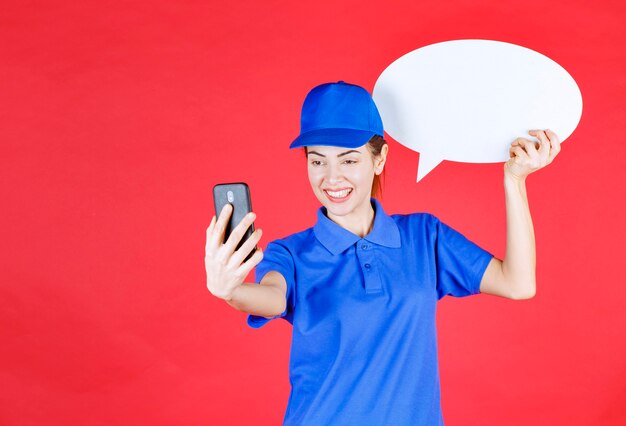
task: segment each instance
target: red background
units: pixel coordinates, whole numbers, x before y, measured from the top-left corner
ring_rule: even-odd
[[[396,58],[421,46],[452,39],[479,38],[506,41],[533,49],[559,62],[578,82],[584,101],[582,120],[553,165],[529,177],[528,188],[538,247],[538,293],[534,299],[518,302],[485,295],[462,299],[445,298],[439,305],[438,320],[443,412],[448,425],[626,425],[626,322],[624,194],[626,63],[625,9],[621,1],[450,1],[446,2],[278,1],[187,2],[156,0],[116,2],[4,1],[0,18],[0,132],[1,148],[0,425],[109,425],[281,424],[289,393],[288,366],[291,327],[281,319],[255,331],[245,325],[245,316],[206,291],[203,265],[205,230],[213,213],[211,188],[216,182],[243,181],[250,183],[258,226],[264,229],[262,244],[313,225],[318,204],[309,186],[302,153],[286,148],[299,130],[299,110],[306,92],[316,84],[342,79],[372,89],[378,75]],[[431,212],[498,256],[504,255],[505,229],[501,164],[478,165],[444,162],[416,185],[417,154],[391,140],[383,203],[388,213]]]

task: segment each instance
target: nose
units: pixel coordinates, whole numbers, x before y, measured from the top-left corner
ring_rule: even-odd
[[[334,184],[342,181],[343,180],[343,176],[341,171],[339,167],[337,166],[331,166],[327,168],[326,179],[330,184]]]

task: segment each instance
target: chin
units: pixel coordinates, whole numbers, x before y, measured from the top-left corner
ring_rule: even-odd
[[[327,212],[335,216],[341,217],[346,215],[352,211],[350,209],[343,206],[342,206],[338,208],[335,206],[329,206],[327,203],[325,206],[327,210]]]
[[[327,210],[327,212],[335,216],[345,216],[349,214],[354,212],[357,207],[362,201],[358,200],[355,196],[358,194],[353,193],[351,199],[347,200],[343,203],[336,203],[328,199],[323,191],[317,197],[320,202]],[[369,201],[369,196],[366,200]]]

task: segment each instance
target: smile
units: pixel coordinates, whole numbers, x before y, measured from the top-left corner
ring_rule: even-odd
[[[344,201],[348,199],[353,190],[353,189],[349,188],[351,189],[346,189],[338,191],[334,191],[324,190],[324,192],[330,200],[336,202],[340,202]]]

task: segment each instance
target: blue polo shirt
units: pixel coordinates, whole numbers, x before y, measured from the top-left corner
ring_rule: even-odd
[[[436,302],[446,295],[461,297],[479,293],[480,281],[492,255],[431,215],[424,213],[387,215],[378,201],[372,197],[371,202],[375,210],[374,226],[369,235],[361,238],[327,218],[324,206],[318,210],[318,220],[314,227],[269,243],[256,270],[256,283],[269,271],[281,272],[287,283],[287,308],[282,314],[272,318],[283,318],[293,325],[289,372],[291,390],[283,425],[395,425],[442,425],[435,318]],[[261,327],[271,319],[248,314],[247,323],[254,328]]]

